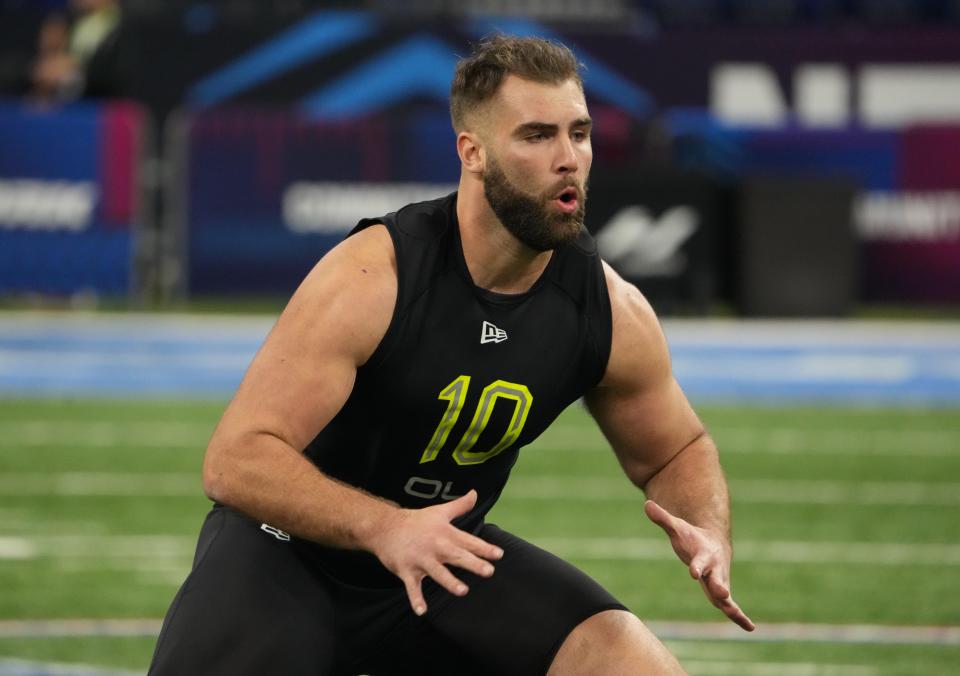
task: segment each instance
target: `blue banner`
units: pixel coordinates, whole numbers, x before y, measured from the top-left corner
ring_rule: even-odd
[[[130,289],[133,221],[136,210],[142,116],[138,108],[126,104],[88,105],[46,110],[12,102],[0,104],[0,294],[41,293],[61,296],[84,292],[106,295],[124,295]]]

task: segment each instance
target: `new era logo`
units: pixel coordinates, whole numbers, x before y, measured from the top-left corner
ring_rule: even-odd
[[[276,539],[289,542],[291,539],[290,535],[284,531],[265,523],[261,523],[261,530],[274,536]]]
[[[508,337],[505,331],[486,321],[484,321],[482,325],[482,330],[480,342],[481,344],[492,343],[499,343],[507,340]]]

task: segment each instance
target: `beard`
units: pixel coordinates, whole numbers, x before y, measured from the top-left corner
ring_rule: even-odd
[[[496,161],[491,158],[489,165],[483,176],[484,194],[494,213],[509,232],[526,246],[541,252],[556,249],[575,240],[583,227],[585,212],[586,184],[579,190],[577,210],[569,214],[549,210],[548,205],[561,190],[576,183],[570,180],[559,182],[540,195],[531,196],[517,188],[510,182]]]

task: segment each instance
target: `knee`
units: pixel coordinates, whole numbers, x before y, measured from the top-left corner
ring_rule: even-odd
[[[679,663],[666,648],[634,614],[621,610],[609,610],[594,615],[580,623],[562,643],[549,672],[549,676],[568,676],[601,673],[613,675],[642,673],[659,674],[685,674]]]
[[[636,616],[629,612],[621,610],[608,610],[594,615],[580,623],[570,634],[564,644],[568,642],[576,646],[587,647],[595,650],[601,647],[605,649],[615,649],[619,646],[630,646],[652,638],[656,639]]]

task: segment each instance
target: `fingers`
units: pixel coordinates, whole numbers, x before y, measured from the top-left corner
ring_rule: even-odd
[[[463,596],[468,593],[469,587],[450,572],[450,571],[445,565],[435,562],[429,566],[428,573],[429,577],[451,594],[458,596]]]
[[[471,554],[489,561],[496,561],[502,559],[504,552],[500,547],[489,543],[484,540],[463,531],[458,531],[459,533],[456,544]]]
[[[422,580],[428,576],[450,593],[461,597],[468,593],[469,587],[452,573],[445,564],[437,560],[426,564],[426,574],[409,574],[402,577],[412,609],[418,615],[422,615],[428,610],[422,591]],[[487,561],[465,550],[460,549],[447,557],[447,563],[455,565],[480,577],[491,577],[494,572],[494,566]]]
[[[730,619],[736,624],[746,631],[750,632],[754,631],[756,627],[752,620],[748,617],[732,599],[730,599],[730,607],[721,608],[728,617]]]
[[[421,584],[423,576],[406,576],[402,577],[411,607],[416,615],[421,616],[426,612],[427,606],[422,593]]]
[[[452,520],[469,512],[475,506],[477,499],[477,490],[471,489],[468,493],[456,499],[438,506],[436,508],[444,513],[448,520]]]
[[[729,598],[731,595],[729,584],[725,579],[719,575],[715,575],[712,571],[709,571],[701,576],[701,580],[705,587],[705,589],[710,597],[719,601]]]
[[[488,561],[464,549],[459,549],[446,559],[448,563],[462,569],[481,577],[491,577],[494,573],[494,566]]]
[[[705,571],[699,579],[702,587],[709,600],[731,620],[746,631],[752,631],[756,626],[733,599],[730,590],[729,584],[718,575],[714,575],[711,571]]]
[[[411,523],[415,526],[413,539],[403,538],[391,543],[395,547],[401,545],[396,556],[387,555],[382,559],[387,567],[403,580],[412,609],[418,615],[424,614],[428,608],[422,591],[422,579],[429,577],[446,591],[460,597],[468,593],[469,587],[451,571],[450,567],[455,566],[479,577],[489,577],[494,574],[494,565],[490,562],[500,560],[505,554],[501,548],[458,528],[449,522],[458,515],[468,512],[476,502],[476,491],[471,492],[449,503],[412,511],[412,521],[407,524],[408,529]]]
[[[670,538],[675,551],[685,563],[689,557],[688,571],[693,579],[698,580],[711,603],[723,612],[735,623],[746,631],[754,631],[755,625],[732,598],[727,575],[721,572],[729,569],[729,554],[725,566],[715,558],[718,548],[705,545],[700,529],[690,528],[688,523],[673,515],[654,501],[646,500],[644,510],[649,519],[664,530]]]
[[[714,605],[722,611],[731,620],[746,631],[754,631],[755,625],[728,593],[726,597],[720,600],[714,600]]]
[[[676,518],[653,500],[647,500],[644,506],[644,510],[649,519],[654,523],[662,528],[669,535],[673,535],[676,531]]]
[[[427,605],[422,590],[422,581],[425,577],[429,577],[450,593],[460,597],[467,594],[469,590],[468,586],[451,573],[447,566],[437,561],[427,563],[425,573],[413,573],[401,576],[411,607],[416,615],[421,616],[427,611]],[[463,567],[471,572],[488,577],[493,574],[493,565],[474,556],[475,561],[463,561]]]
[[[468,586],[451,573],[449,569],[440,561],[426,562],[424,572],[406,574],[401,576],[412,608],[415,614],[422,615],[427,611],[427,605],[422,590],[422,581],[425,577],[429,577],[450,593],[459,596],[463,596],[469,592]],[[487,577],[493,574],[493,566],[487,562],[471,555],[472,561],[461,555],[458,565],[479,575]]]
[[[709,564],[710,560],[710,556],[708,551],[702,551],[692,558],[688,567],[689,572],[692,578],[696,580],[700,580],[708,574],[710,570]]]

